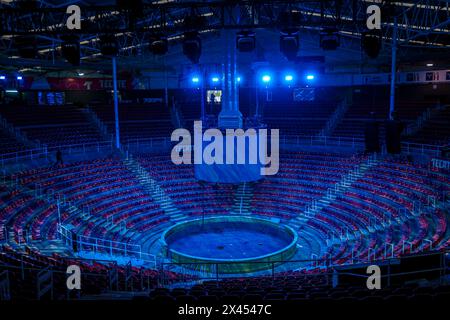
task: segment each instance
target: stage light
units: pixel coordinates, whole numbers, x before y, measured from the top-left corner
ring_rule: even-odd
[[[74,35],[66,35],[61,37],[63,41],[62,45],[61,46],[61,52],[63,57],[71,64],[77,67],[80,63],[80,45],[78,36]]]
[[[212,80],[212,82],[216,82],[215,83],[219,82],[219,78],[217,77],[213,77]]]
[[[117,41],[115,35],[111,34],[108,34],[100,36],[100,48],[102,55],[107,56],[115,56],[118,54],[119,50],[119,46]]]
[[[256,46],[255,32],[251,31],[242,31],[236,34],[236,46],[239,52],[250,52],[254,50]]]
[[[362,37],[361,42],[362,47],[367,56],[373,59],[378,57],[379,54],[382,48],[382,40],[381,42],[382,37],[381,32],[374,30],[371,31],[362,33]]]
[[[78,75],[79,76],[84,76],[84,73],[83,72],[79,72]]]
[[[280,50],[285,56],[289,61],[293,61],[296,59],[298,50],[299,48],[299,40],[298,31],[296,30],[283,30],[285,31],[281,31],[280,40]]]
[[[192,31],[194,32],[185,32],[184,34],[184,38],[182,46],[183,46],[183,54],[194,64],[198,64],[201,55],[202,49],[202,43],[197,31]]]
[[[315,76],[311,74],[308,74],[306,77],[307,80],[314,80],[315,78]]]
[[[290,82],[293,81],[293,76],[289,74],[285,76],[285,81],[286,81]]]
[[[320,32],[320,47],[324,50],[335,50],[339,47],[340,43],[340,38],[338,30],[335,28],[326,28]]]
[[[427,63],[426,66],[428,67],[432,67],[435,65],[432,63]]]
[[[270,75],[263,75],[262,77],[262,81],[265,83],[269,83],[271,80],[271,79]]]
[[[168,51],[168,41],[167,37],[154,35],[150,39],[149,44],[150,42],[150,51],[155,55],[163,55],[167,53]]]
[[[237,79],[237,82],[241,82],[241,77],[237,77],[236,81]]]
[[[191,78],[193,79],[191,79],[193,83],[199,83],[200,80],[199,77],[195,76],[193,77]]]
[[[2,75],[0,76],[0,80],[6,80],[6,76]]]
[[[23,80],[23,77],[21,76],[17,76],[17,80]]]

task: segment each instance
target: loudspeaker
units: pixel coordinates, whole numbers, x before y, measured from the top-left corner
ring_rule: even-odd
[[[403,130],[403,125],[400,121],[394,120],[387,120],[385,124],[386,134],[385,139],[386,137],[386,144],[387,152],[391,154],[397,154],[401,153],[401,134]]]
[[[63,41],[62,45],[61,46],[61,52],[63,57],[70,63],[75,66],[79,66],[80,64],[80,46],[78,37],[75,35],[69,35],[67,36],[63,36],[61,37]]]
[[[380,150],[379,135],[379,123],[375,120],[370,120],[366,122],[365,130],[364,135],[365,133],[365,148],[366,152],[379,152]]]

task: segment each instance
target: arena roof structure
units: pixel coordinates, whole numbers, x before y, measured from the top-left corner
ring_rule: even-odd
[[[365,64],[389,65],[390,48],[395,24],[397,28],[398,52],[399,63],[418,64],[432,58],[434,63],[444,58],[450,47],[450,2],[434,0],[404,1],[364,1],[350,0],[328,1],[176,1],[126,1],[99,1],[88,0],[80,1],[24,1],[2,0],[0,6],[0,65],[7,66],[11,65],[55,69],[68,66],[61,57],[61,45],[65,36],[75,34],[80,45],[82,64],[87,68],[94,62],[93,68],[101,69],[102,62],[109,67],[101,52],[101,35],[113,34],[118,44],[120,58],[135,57],[131,60],[121,59],[122,65],[127,63],[146,69],[160,69],[164,61],[168,65],[179,65],[187,62],[182,53],[181,42],[187,29],[198,30],[203,42],[202,63],[217,61],[217,56],[223,53],[223,30],[255,30],[257,42],[257,58],[271,62],[282,61],[278,46],[280,30],[287,29],[300,30],[300,57],[304,51],[309,56],[322,55],[328,63],[352,64],[362,59],[361,48],[361,37],[366,31],[367,7],[373,4],[380,5],[382,13],[382,35],[383,48],[378,60],[366,59]],[[339,50],[325,51],[320,48],[320,35],[325,31],[334,29],[339,36]],[[65,24],[68,16],[67,7],[74,4],[81,8],[82,29],[68,31]],[[170,51],[164,56],[156,56],[149,52],[149,43],[156,37],[168,38]],[[35,45],[36,55],[34,59],[24,59],[17,50],[25,43]]]

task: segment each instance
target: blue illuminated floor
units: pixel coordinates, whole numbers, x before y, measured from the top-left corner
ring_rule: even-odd
[[[170,245],[171,249],[185,254],[210,259],[246,259],[266,255],[282,249],[291,243],[289,237],[281,237],[270,233],[266,233],[256,230],[247,230],[236,228],[238,229],[226,229],[221,231],[213,230],[205,230],[201,233],[187,234],[182,237],[177,239],[173,239]]]

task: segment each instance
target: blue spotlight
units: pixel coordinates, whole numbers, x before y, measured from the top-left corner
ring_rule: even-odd
[[[316,77],[312,74],[308,74],[306,77],[307,80],[314,80],[315,78]]]
[[[265,83],[269,83],[271,80],[271,76],[269,75],[263,75],[262,77],[262,81]]]
[[[17,80],[23,80],[23,77],[21,76],[17,76]]]
[[[6,80],[6,76],[2,75],[0,75],[0,80]]]
[[[236,81],[237,79],[237,82],[241,82],[241,77],[237,77]]]
[[[219,78],[217,77],[213,77],[212,80],[212,82],[216,83],[219,82]]]
[[[289,74],[285,76],[285,81],[289,82],[293,81],[293,76]]]
[[[195,83],[199,83],[200,80],[199,77],[195,76],[193,77],[192,78],[192,82]]]

